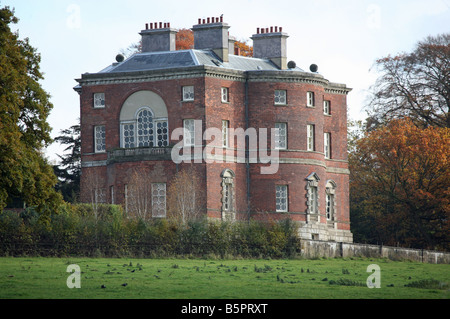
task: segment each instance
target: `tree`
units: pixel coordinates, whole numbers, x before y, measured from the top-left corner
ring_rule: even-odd
[[[39,70],[40,56],[30,44],[28,39],[18,40],[18,34],[11,31],[9,24],[19,22],[9,7],[0,8],[0,150],[0,210],[15,198],[19,198],[30,206],[36,206],[37,210],[42,213],[56,208],[61,202],[61,196],[54,189],[57,179],[53,172],[52,168],[42,154],[42,149],[52,142],[50,135],[51,128],[47,122],[47,118],[53,106],[49,100],[49,94],[44,91],[38,81],[44,78]]]
[[[152,219],[151,192],[151,177],[149,169],[143,168],[138,168],[133,170],[129,183],[127,185],[127,201],[126,206],[128,216],[144,220]]]
[[[450,144],[450,129],[430,126],[426,128],[418,128],[411,119],[406,119],[393,120],[386,125],[370,132],[356,142],[355,151],[349,154],[352,213],[352,223],[354,233],[363,230],[366,239],[393,245],[398,243],[424,248],[450,249],[450,168],[449,164]]]
[[[181,29],[177,32],[176,37],[176,50],[184,50],[193,49],[194,47],[194,40],[193,31],[189,29]]]
[[[190,221],[200,218],[202,216],[204,199],[203,193],[200,186],[200,180],[191,165],[190,167],[180,170],[173,179],[168,190],[168,218],[176,221],[181,224],[185,224]]]
[[[394,57],[390,56],[377,60],[375,65],[381,74],[372,88],[372,95],[369,105],[369,113],[370,117],[368,122],[369,128],[385,123],[392,119],[409,117],[418,125],[427,126],[450,127],[449,109],[450,105],[450,33],[434,36],[429,36],[424,41],[418,42],[414,51],[410,53],[402,53]]]
[[[55,188],[62,193],[64,200],[74,203],[78,200],[80,189],[81,165],[81,142],[80,125],[76,124],[67,129],[61,130],[61,135],[55,138],[55,141],[68,146],[63,150],[68,153],[58,156],[61,160],[60,164],[53,167],[55,173],[59,180]]]

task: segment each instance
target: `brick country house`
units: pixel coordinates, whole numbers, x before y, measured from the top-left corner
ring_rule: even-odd
[[[99,202],[121,204],[127,209],[130,177],[136,168],[147,168],[151,174],[142,177],[151,188],[152,217],[165,217],[167,194],[170,184],[176,173],[188,165],[194,168],[194,173],[200,178],[205,200],[204,213],[211,219],[241,220],[251,218],[292,219],[300,223],[301,238],[351,242],[349,211],[349,175],[347,157],[347,109],[346,96],[351,90],[343,84],[331,83],[313,68],[306,72],[287,59],[286,44],[288,36],[280,27],[258,28],[253,37],[253,57],[240,56],[234,45],[234,38],[229,36],[229,25],[220,18],[199,19],[192,29],[194,36],[194,48],[190,50],[175,50],[176,31],[167,23],[149,23],[140,33],[142,37],[142,52],[125,59],[121,59],[99,72],[82,74],[75,89],[80,95],[81,144],[82,162],[81,200],[88,202],[92,189],[92,177],[95,176],[95,194]],[[244,143],[239,143],[238,129],[244,132]],[[259,135],[265,128],[268,132],[267,141]],[[212,137],[209,133],[212,129],[219,133]],[[265,168],[274,168],[268,173],[263,172]]]

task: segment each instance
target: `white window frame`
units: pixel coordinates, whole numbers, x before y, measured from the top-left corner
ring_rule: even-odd
[[[325,132],[324,135],[324,155],[326,159],[330,159],[331,157],[331,133]]]
[[[287,90],[275,90],[274,93],[274,104],[277,105],[287,105]]]
[[[275,193],[276,201],[276,212],[288,212],[288,201],[289,197],[288,192],[288,185],[276,185],[275,189],[276,195]],[[284,204],[280,201],[284,200],[285,202]]]
[[[182,89],[182,101],[194,101],[194,86],[183,86]]]
[[[307,106],[310,107],[314,107],[315,105],[315,99],[314,92],[310,91],[308,91],[307,94]]]
[[[283,150],[287,149],[287,123],[285,122],[278,122],[276,123],[275,124],[275,149]]]
[[[331,110],[330,108],[331,102],[328,100],[324,100],[323,103],[323,111],[325,115],[329,115],[331,114]]]
[[[314,151],[315,149],[315,142],[314,137],[315,125],[313,124],[308,124],[307,127],[307,151]]]
[[[327,220],[335,220],[336,206],[336,183],[331,180],[327,182],[326,187],[326,202],[325,211]]]
[[[167,210],[166,209],[166,200],[167,196],[166,189],[166,183],[152,183],[152,217],[163,218],[165,218]],[[163,194],[158,193],[162,190]]]
[[[184,119],[183,122],[183,131],[184,137],[183,135],[184,146],[194,146],[195,144],[195,120],[193,119]]]
[[[222,147],[227,148],[225,147],[229,147],[229,122],[230,124],[229,120],[222,120]]]
[[[224,103],[228,103],[229,101],[229,88],[225,87],[222,87],[221,90],[221,102]]]
[[[104,153],[106,152],[106,129],[105,125],[97,125],[99,126],[94,126],[94,153]],[[99,129],[103,129],[103,133],[105,136],[100,138],[97,138],[97,134]],[[101,150],[98,150],[99,143],[101,143]]]
[[[101,92],[98,92],[93,94],[93,107],[96,108],[105,108],[105,93]]]
[[[121,122],[121,147],[124,148],[133,148],[137,147],[136,140],[136,121],[125,121]],[[132,136],[128,136],[128,137],[133,138],[133,142],[130,142],[130,141],[127,143],[125,140],[126,136],[125,135],[125,125],[133,125],[133,126],[132,130],[128,131],[132,133]],[[128,147],[127,147],[126,144],[131,144],[133,145]]]

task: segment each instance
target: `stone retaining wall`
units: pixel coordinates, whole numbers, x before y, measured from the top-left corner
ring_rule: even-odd
[[[441,264],[450,264],[450,253],[448,252],[431,251],[427,250],[375,245],[352,243],[309,240],[301,239],[301,255],[306,258],[319,258],[323,257],[327,258],[344,257],[360,257],[387,258],[393,260],[409,260],[419,262]]]

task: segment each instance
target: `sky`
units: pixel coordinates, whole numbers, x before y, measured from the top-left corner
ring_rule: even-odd
[[[170,22],[175,29],[190,28],[197,23],[198,18],[217,17],[223,14],[224,20],[230,27],[230,35],[248,42],[258,27],[281,26],[289,36],[287,43],[287,59],[295,61],[298,67],[308,71],[311,64],[317,64],[319,73],[332,82],[343,83],[353,89],[348,96],[348,114],[351,119],[365,119],[368,90],[377,78],[374,62],[380,58],[414,50],[416,44],[429,36],[450,32],[450,0],[288,0],[169,1],[153,0],[95,0],[0,0],[0,7],[8,6],[14,10],[19,23],[10,27],[14,31],[18,31],[20,39],[29,38],[31,44],[41,55],[41,69],[45,78],[41,82],[42,87],[51,95],[51,101],[54,107],[48,119],[54,137],[58,136],[62,130],[76,124],[80,115],[79,95],[72,88],[77,85],[76,79],[86,72],[95,73],[114,62],[116,55],[140,39],[139,32],[150,22]],[[57,154],[63,154],[64,146],[54,143],[46,149],[46,156],[53,163],[58,160]]]

